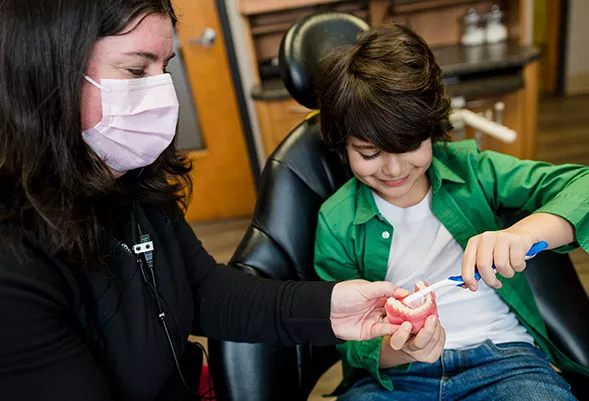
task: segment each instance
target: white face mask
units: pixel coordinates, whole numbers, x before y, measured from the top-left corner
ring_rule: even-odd
[[[83,139],[108,166],[116,171],[123,172],[150,165],[159,157],[172,141],[175,135],[178,120],[179,104],[170,74],[164,74],[143,78],[126,80],[102,79],[100,85],[86,75],[86,80],[101,90],[103,119],[94,127],[82,132]]]

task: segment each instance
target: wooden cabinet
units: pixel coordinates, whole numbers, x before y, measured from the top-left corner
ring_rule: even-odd
[[[352,1],[320,0],[240,0],[240,8],[250,49],[250,54],[256,76],[251,94],[255,101],[265,154],[269,155],[282,140],[310,111],[294,101],[282,85],[277,73],[276,59],[281,39],[288,28],[304,15],[326,10],[334,10],[353,13],[373,25],[391,21],[405,25],[417,32],[430,44],[443,71],[449,93],[453,96],[464,96],[467,106],[484,113],[498,101],[505,103],[503,123],[518,132],[518,139],[509,145],[485,136],[482,142],[484,148],[496,150],[522,158],[534,158],[535,147],[537,96],[537,62],[538,52],[526,45],[527,1],[457,0],[356,0]],[[509,34],[509,42],[498,45],[484,45],[472,48],[465,48],[460,45],[462,18],[470,7],[482,13],[488,11],[493,3],[500,3]],[[472,130],[466,130],[466,137],[473,136]]]

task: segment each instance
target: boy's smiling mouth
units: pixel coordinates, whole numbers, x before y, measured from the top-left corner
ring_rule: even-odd
[[[396,180],[379,180],[385,185],[391,187],[395,187],[403,185],[409,178],[410,175],[408,175],[403,178]]]

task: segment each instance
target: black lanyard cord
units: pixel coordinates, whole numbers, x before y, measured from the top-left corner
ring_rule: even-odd
[[[135,216],[135,208],[133,207],[132,217],[133,235],[137,231],[139,234],[139,243],[133,244],[133,250],[146,286],[147,286],[156,302],[157,308],[158,318],[164,329],[169,347],[171,351],[177,371],[183,384],[189,392],[204,401],[213,399],[211,395],[212,387],[211,379],[209,374],[209,389],[201,395],[190,386],[185,379],[180,364],[179,359],[173,344],[166,320],[166,315],[163,309],[162,301],[158,291],[155,270],[153,252],[154,254],[154,246],[149,234],[143,234],[141,227],[136,221]],[[208,356],[202,345],[198,344],[203,351],[208,365]],[[147,272],[144,265],[147,265]]]

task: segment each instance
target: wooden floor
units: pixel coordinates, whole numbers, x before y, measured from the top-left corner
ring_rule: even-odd
[[[546,99],[541,101],[539,111],[537,150],[537,160],[543,160],[557,164],[570,163],[589,165],[589,95],[558,99]],[[249,218],[228,221],[194,224],[193,228],[203,243],[205,247],[219,262],[224,263],[228,261],[248,226]],[[341,377],[341,369],[339,363],[324,374],[311,395],[310,401],[330,400],[321,396],[330,392],[336,387]],[[589,255],[580,250],[571,253],[573,261],[586,290],[589,295]]]

